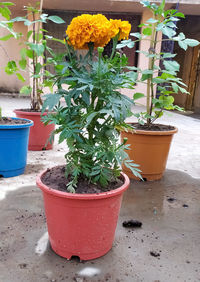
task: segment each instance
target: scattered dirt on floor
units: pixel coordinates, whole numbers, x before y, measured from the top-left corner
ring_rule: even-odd
[[[20,268],[20,269],[24,269],[27,268],[28,264],[26,263],[22,263],[18,265]]]
[[[67,185],[70,181],[70,177],[68,178],[65,177],[65,166],[57,166],[50,169],[47,169],[46,173],[42,176],[42,183],[43,183],[47,186],[53,189],[64,192],[68,192],[67,189]],[[103,188],[99,185],[96,185],[92,183],[89,183],[88,180],[83,177],[80,177],[77,184],[76,193],[81,194],[96,194],[104,192],[106,192],[119,188],[123,183],[123,179],[122,177],[117,179],[110,182],[108,186]]]
[[[14,218],[14,224],[5,223],[5,226],[1,226],[2,230],[3,229],[0,233],[0,262],[6,261],[8,260],[23,247],[25,243],[28,239],[26,238],[26,234],[28,231],[37,229],[39,226],[44,225],[46,221],[44,213],[31,213],[27,210],[23,210],[19,212],[18,213]],[[19,264],[19,268],[22,269],[28,267],[22,264]],[[6,239],[9,238],[9,241]]]
[[[160,253],[156,251],[150,251],[150,255],[154,257],[160,257]]]
[[[168,202],[172,203],[177,200],[176,199],[176,198],[171,197],[167,199]]]
[[[122,223],[123,227],[128,228],[138,228],[142,227],[142,222],[139,222],[141,221],[130,219],[132,220],[125,221]]]

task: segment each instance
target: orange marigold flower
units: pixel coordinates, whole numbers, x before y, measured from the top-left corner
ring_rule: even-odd
[[[114,20],[111,19],[110,21],[111,25],[111,29],[110,30],[112,39],[114,37],[119,33],[119,39],[118,39],[119,41],[123,39],[128,39],[129,34],[131,30],[131,25],[128,21]]]
[[[94,47],[104,47],[110,40],[111,39],[110,32],[111,23],[110,22],[106,17],[101,14],[93,15],[85,14],[81,14],[83,15],[73,18],[73,19],[68,27],[66,31],[66,33],[69,39],[68,42],[71,45],[76,49],[88,49],[88,43],[92,42],[93,44],[94,42]]]

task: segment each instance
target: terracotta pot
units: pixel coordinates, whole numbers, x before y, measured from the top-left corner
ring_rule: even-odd
[[[150,131],[136,130],[133,132],[125,132],[125,131],[121,133],[121,140],[128,138],[126,144],[130,144],[130,150],[126,150],[131,160],[134,160],[135,163],[140,165],[141,173],[142,177],[147,180],[156,180],[161,179],[165,170],[169,151],[173,135],[173,134],[177,132],[177,127],[173,130],[167,131]],[[138,179],[132,173],[126,166],[123,166],[123,170],[130,178],[134,179]]]
[[[55,128],[54,124],[43,125],[45,124],[41,121],[41,112],[28,112],[20,110],[14,110],[15,115],[20,118],[24,118],[32,120],[34,123],[34,125],[30,130],[29,142],[28,149],[32,151],[39,151],[45,149],[45,150],[49,150],[53,148],[53,140],[51,144],[48,140],[52,132]],[[47,113],[42,114],[46,116]]]
[[[124,184],[120,187],[114,190],[108,192],[96,194],[74,194],[55,190],[48,187],[42,183],[41,178],[46,171],[43,171],[37,178],[36,183],[43,193],[44,202],[49,238],[52,249],[59,255],[68,259],[69,259],[73,256],[77,256],[82,260],[88,260],[97,258],[104,255],[111,249],[113,241],[121,204],[123,192],[129,187],[130,181],[126,175],[122,173],[124,180]]]

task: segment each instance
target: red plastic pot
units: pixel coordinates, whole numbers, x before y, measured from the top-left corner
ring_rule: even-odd
[[[88,260],[97,258],[104,255],[111,249],[113,241],[122,199],[123,192],[129,187],[130,181],[127,175],[123,174],[124,180],[124,184],[120,187],[112,191],[96,194],[76,194],[61,192],[48,187],[42,183],[41,178],[46,171],[43,171],[37,178],[36,183],[43,193],[44,202],[49,238],[52,249],[59,255],[68,259],[69,259],[73,256],[77,256],[82,260]]]
[[[20,110],[14,110],[14,112],[18,118],[24,118],[32,120],[34,122],[34,126],[31,127],[30,130],[29,142],[28,149],[33,151],[37,151],[44,150],[42,149],[48,150],[52,149],[53,145],[53,140],[51,144],[48,140],[52,132],[55,128],[54,124],[43,125],[45,124],[41,121],[41,112],[28,112]],[[46,116],[47,113],[42,114]]]

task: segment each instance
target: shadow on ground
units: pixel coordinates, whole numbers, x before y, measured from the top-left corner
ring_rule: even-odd
[[[194,179],[187,174],[179,171],[167,170],[162,180],[153,182],[141,182],[131,181],[131,185],[124,196],[119,221],[112,250],[104,257],[91,261],[80,263],[76,258],[69,261],[56,255],[50,248],[48,241],[41,190],[34,186],[27,186],[15,191],[7,193],[6,198],[1,201],[0,210],[0,281],[12,282],[52,281],[97,281],[101,282],[142,281],[199,281],[200,273],[200,263],[199,259],[200,247],[200,204],[200,179]],[[142,228],[134,229],[121,227],[124,220],[137,219],[143,223]],[[159,254],[156,258],[149,253],[154,252]]]

